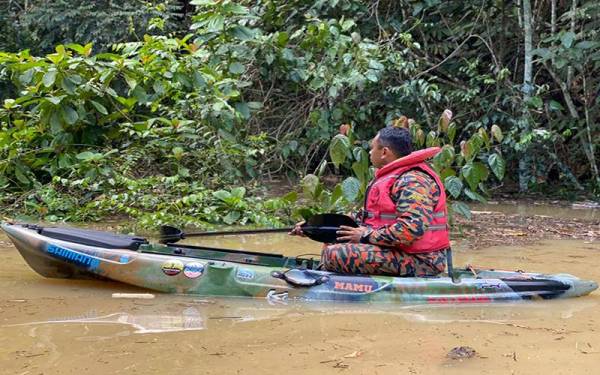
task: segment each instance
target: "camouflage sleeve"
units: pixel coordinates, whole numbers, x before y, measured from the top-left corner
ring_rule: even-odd
[[[417,170],[413,170],[405,173],[399,177],[392,187],[390,193],[392,201],[396,202],[396,210],[398,217],[395,224],[385,226],[373,231],[369,238],[369,243],[391,247],[396,247],[399,245],[408,245],[422,236],[432,221],[434,208],[440,194],[439,188],[432,177],[421,171]]]

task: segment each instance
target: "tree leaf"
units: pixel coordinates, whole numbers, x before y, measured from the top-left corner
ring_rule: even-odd
[[[253,39],[257,33],[252,29],[244,26],[238,25],[233,27],[230,30],[231,34],[236,38],[242,41],[245,41]]]
[[[329,202],[333,205],[337,204],[338,200],[343,197],[343,189],[341,184],[336,184],[331,194],[331,202]]]
[[[469,186],[472,190],[475,190],[480,181],[479,175],[478,175],[473,163],[471,162],[467,162],[461,169],[462,174]]]
[[[54,69],[51,69],[44,74],[42,81],[45,87],[51,87],[55,82],[58,71]]]
[[[304,193],[307,198],[311,198],[315,195],[318,185],[320,184],[319,179],[316,175],[312,174],[308,174],[302,179],[301,183],[303,190]]]
[[[29,185],[31,181],[30,180],[26,175],[25,172],[24,168],[17,164],[14,171],[15,173],[15,177],[16,177],[18,181],[25,185]]]
[[[97,153],[96,153],[89,151],[85,151],[76,155],[76,158],[80,160],[85,161],[93,159],[96,157]]]
[[[101,104],[93,100],[90,100],[91,103],[95,108],[98,112],[104,115],[107,115],[108,113],[107,109]]]
[[[240,102],[235,104],[235,108],[237,112],[241,115],[243,119],[249,119],[250,117],[250,109],[246,102]]]
[[[225,202],[231,199],[232,196],[231,196],[230,192],[229,192],[225,190],[219,190],[212,193],[213,196]]]
[[[236,187],[231,190],[231,195],[239,199],[243,199],[243,196],[244,198],[246,192],[246,188],[242,186],[238,187]]]
[[[62,116],[66,123],[70,125],[75,124],[77,121],[79,117],[76,111],[69,105],[67,105],[62,107]]]
[[[235,62],[229,65],[229,72],[233,74],[241,74],[245,72],[245,66],[242,64],[238,62]]]
[[[491,128],[491,132],[493,136],[498,142],[502,142],[503,138],[503,135],[501,129],[498,125],[494,124]]]
[[[59,103],[67,96],[63,95],[60,95],[62,96],[54,96],[46,97],[45,99],[55,105],[61,104]]]
[[[489,171],[486,165],[481,162],[474,162],[473,165],[474,170],[477,175],[478,179],[479,177],[479,182],[487,180],[489,176]]]
[[[452,207],[451,205],[452,209],[453,212],[462,216],[470,220],[473,217],[469,208],[465,203],[461,202],[453,202]]]
[[[481,195],[467,188],[465,188],[464,191],[465,195],[469,198],[471,199],[482,203],[485,204],[487,203],[487,200]]]
[[[343,195],[345,199],[349,202],[354,202],[358,199],[360,192],[360,186],[361,186],[360,182],[357,178],[353,177],[348,177],[343,181],[341,186]]]
[[[447,130],[448,138],[450,142],[450,143],[454,143],[455,135],[456,135],[457,127],[455,123],[450,123]]]
[[[337,134],[333,139],[330,145],[329,152],[331,159],[334,164],[336,168],[345,161],[348,155],[350,148],[350,142],[348,137],[341,134]]]
[[[444,185],[446,189],[454,198],[458,198],[460,195],[462,191],[463,187],[463,183],[460,178],[459,178],[455,176],[448,176],[444,181]]]
[[[576,37],[576,34],[572,32],[569,31],[564,33],[560,36],[560,39],[562,44],[565,48],[569,48],[571,47],[573,42]]]
[[[216,14],[214,14],[207,19],[206,27],[208,32],[221,32],[223,31],[224,23],[224,17],[220,15]]]
[[[500,154],[494,153],[489,155],[488,160],[488,164],[493,172],[499,180],[503,180],[505,173],[506,164],[504,160]]]
[[[241,217],[241,213],[237,211],[231,211],[224,217],[223,218],[223,222],[229,225],[233,224]]]

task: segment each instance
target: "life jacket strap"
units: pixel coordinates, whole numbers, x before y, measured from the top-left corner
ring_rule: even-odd
[[[369,218],[375,218],[388,219],[392,220],[397,218],[398,214],[395,212],[382,212],[378,214],[371,211],[366,210],[362,209],[358,213],[358,218],[363,221]],[[433,218],[446,218],[446,212],[437,212],[432,214]]]

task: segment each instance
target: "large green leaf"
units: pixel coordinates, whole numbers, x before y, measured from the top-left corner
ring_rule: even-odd
[[[224,17],[220,15],[216,14],[209,16],[208,18],[205,25],[208,32],[221,32],[223,31],[224,23]]]
[[[224,217],[223,218],[223,222],[229,225],[233,224],[241,217],[241,213],[237,211],[231,211]]]
[[[305,196],[308,198],[312,198],[315,194],[318,186],[320,184],[319,179],[316,175],[311,174],[307,174],[302,180],[301,182]]]
[[[108,113],[107,109],[101,104],[96,101],[92,100],[91,99],[91,103],[98,112],[104,115],[107,115]]]
[[[57,75],[57,70],[53,69],[48,71],[44,74],[42,81],[45,87],[51,87],[55,82]]]
[[[444,185],[445,187],[448,191],[454,198],[458,198],[460,195],[463,188],[463,184],[460,178],[459,178],[455,176],[448,176],[444,181]]]
[[[475,162],[474,161],[473,166],[478,177],[480,181],[486,181],[489,176],[489,171],[487,167],[484,163],[480,162]]]
[[[231,190],[231,195],[237,198],[241,199],[245,196],[246,192],[246,188],[242,186],[238,187],[236,187]]]
[[[346,159],[350,150],[350,142],[348,137],[341,134],[337,134],[333,139],[330,145],[329,152],[332,161],[336,167],[336,168],[343,163]]]
[[[231,193],[225,190],[219,190],[212,193],[213,196],[225,202],[226,202],[232,198],[232,197]]]
[[[233,62],[233,63],[229,65],[229,71],[233,74],[240,74],[244,73],[245,69],[245,66],[242,64],[238,62]]]
[[[236,38],[242,41],[245,41],[253,39],[256,34],[256,32],[252,29],[244,26],[238,25],[233,27],[230,30],[231,34]]]
[[[103,155],[101,154],[90,151],[85,151],[76,155],[76,158],[80,160],[86,161],[99,158],[97,157]]]
[[[454,141],[457,129],[457,127],[455,123],[454,122],[449,124],[447,134],[448,134],[448,138],[450,142],[451,143],[455,142]]]
[[[69,105],[65,105],[62,109],[62,116],[64,120],[67,124],[71,125],[76,123],[79,117],[77,113],[74,108]]]
[[[343,189],[341,184],[336,184],[336,185],[332,191],[331,196],[331,204],[334,205],[338,203],[339,199],[343,197]]]
[[[451,207],[452,207],[452,211],[457,214],[461,215],[469,220],[473,217],[469,208],[465,203],[461,202],[454,202]]]
[[[498,125],[494,124],[491,128],[491,132],[493,136],[498,142],[502,142],[503,138],[503,135],[501,129]]]
[[[461,169],[462,174],[469,186],[474,191],[481,180],[481,176],[476,172],[478,172],[473,163],[474,162],[467,162]]]
[[[473,200],[478,201],[485,204],[487,201],[483,196],[467,188],[465,188],[464,191],[465,195],[469,198]]]
[[[506,163],[501,155],[496,153],[494,153],[489,155],[488,160],[488,164],[493,172],[499,180],[502,180],[505,174]]]
[[[360,182],[357,178],[353,177],[347,177],[342,183],[342,190],[344,198],[349,202],[354,202],[358,199],[360,192],[360,186],[361,186]]]
[[[21,165],[17,164],[14,171],[15,172],[15,176],[19,182],[20,182],[25,185],[29,185],[31,181],[30,180],[26,175],[26,168]]]
[[[562,34],[560,38],[562,44],[565,48],[569,48],[571,47],[573,42],[576,37],[576,34],[572,32],[569,31]]]

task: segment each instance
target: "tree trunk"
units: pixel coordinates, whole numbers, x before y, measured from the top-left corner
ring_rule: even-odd
[[[532,52],[533,48],[532,13],[530,0],[522,0],[522,14],[524,38],[524,55],[523,78],[522,90],[523,98],[522,117],[521,121],[522,127],[522,131],[528,132],[530,127],[528,122],[530,121],[528,108],[527,107],[533,90],[532,81]],[[519,189],[522,193],[527,191],[530,178],[531,156],[526,148],[519,161]]]

